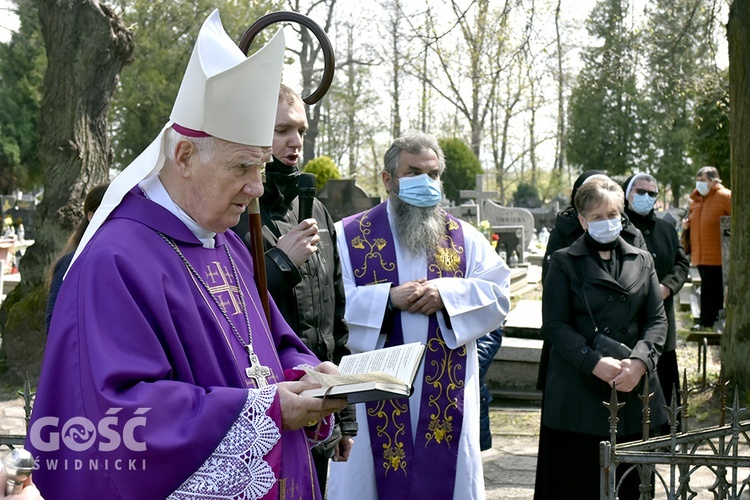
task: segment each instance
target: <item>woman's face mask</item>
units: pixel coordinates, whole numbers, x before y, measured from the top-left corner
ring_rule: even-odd
[[[415,176],[398,178],[399,188],[397,195],[402,201],[411,205],[419,207],[432,207],[437,205],[442,198],[441,181],[431,178],[427,173]]]
[[[645,216],[649,214],[653,208],[655,204],[656,198],[651,196],[647,193],[642,194],[635,194],[630,205],[634,212],[638,213],[640,215]]]
[[[600,220],[591,222],[587,222],[588,226],[587,230],[590,236],[596,241],[603,244],[611,243],[613,241],[618,237],[622,229],[621,219],[619,217],[615,219]]]

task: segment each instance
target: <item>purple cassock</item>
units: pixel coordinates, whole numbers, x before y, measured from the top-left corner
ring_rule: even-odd
[[[215,236],[216,248],[206,249],[182,221],[143,195],[138,187],[129,192],[72,266],[62,286],[52,320],[26,448],[36,456],[35,482],[45,498],[149,499],[180,498],[320,498],[309,450],[307,431],[282,431],[280,405],[274,382],[300,378],[299,367],[319,363],[284,321],[273,302],[270,333],[253,279],[252,262],[243,243],[230,231]],[[270,385],[258,388],[246,371],[250,365],[247,349],[248,325],[252,332],[252,348],[262,366],[270,369],[263,379]]]

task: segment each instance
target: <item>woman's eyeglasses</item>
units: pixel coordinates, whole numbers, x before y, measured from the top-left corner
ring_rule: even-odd
[[[654,198],[657,196],[658,192],[644,189],[637,188],[633,190],[639,195],[643,195],[647,194],[649,197]]]

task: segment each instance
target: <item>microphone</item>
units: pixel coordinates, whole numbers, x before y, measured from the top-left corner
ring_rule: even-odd
[[[312,218],[312,213],[313,199],[316,193],[316,178],[314,174],[308,173],[301,173],[298,177],[297,185],[298,185],[299,210],[298,215],[298,219],[301,223],[302,220]]]
[[[23,448],[14,448],[2,459],[2,466],[7,478],[7,482],[5,486],[5,495],[19,495],[22,491],[24,482],[33,471],[34,463],[33,455]]]

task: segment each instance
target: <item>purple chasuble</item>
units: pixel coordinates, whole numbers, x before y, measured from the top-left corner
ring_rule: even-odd
[[[417,430],[413,442],[412,436],[409,399],[405,398],[366,403],[372,450],[379,498],[443,498],[447,492],[453,492],[456,476],[457,453],[463,418],[463,397],[466,363],[466,347],[450,350],[446,345],[435,314],[429,318],[425,365]],[[357,286],[388,282],[399,285],[395,246],[387,214],[387,203],[382,203],[369,211],[344,219],[343,226]],[[466,264],[463,235],[458,221],[443,211],[445,218],[446,234],[435,254],[428,257],[427,279],[465,276]],[[404,344],[400,310],[394,310],[392,326],[384,324],[384,329],[391,327],[384,346]]]
[[[174,497],[320,499],[305,431],[281,431],[281,411],[274,386],[258,389],[246,374],[248,329],[239,294],[243,294],[252,335],[252,347],[261,365],[269,369],[268,384],[284,381],[286,370],[319,362],[286,324],[272,301],[272,333],[261,310],[250,257],[243,243],[231,232],[216,235],[216,248],[207,250],[178,218],[144,197],[137,187],[126,196],[75,262],[62,286],[53,315],[27,445],[37,460],[34,479],[45,498],[163,499],[174,492]],[[184,262],[188,261],[218,300],[218,305]],[[210,472],[193,482],[187,481],[198,470]],[[234,333],[221,309],[227,313],[242,341]],[[184,259],[158,233],[176,244]]]

